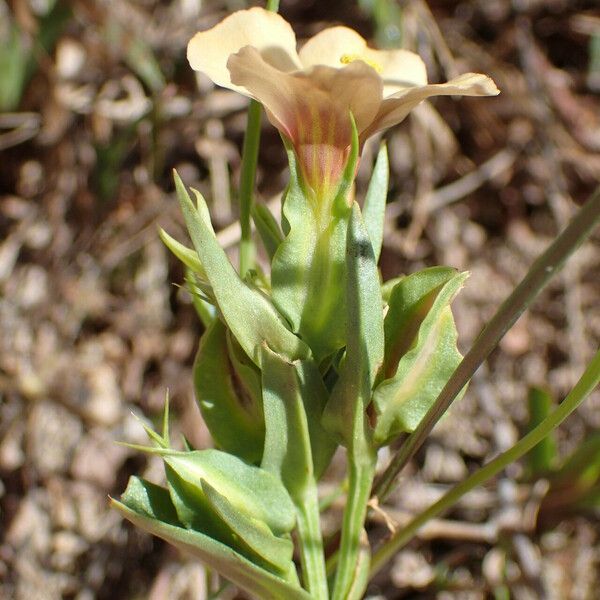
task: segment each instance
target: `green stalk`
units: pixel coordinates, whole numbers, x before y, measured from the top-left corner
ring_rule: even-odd
[[[412,539],[418,530],[428,521],[451,507],[468,492],[495,476],[507,466],[522,457],[545,438],[572,413],[600,382],[600,349],[596,354],[576,385],[561,404],[536,427],[511,448],[473,474],[463,482],[457,485],[447,492],[442,498],[416,517],[408,524],[395,534],[374,553],[371,564],[371,577],[378,573],[387,561],[401,548]]]
[[[251,235],[251,227],[250,218],[253,201],[253,195],[258,157],[259,144],[260,140],[261,104],[255,100],[251,100],[248,108],[247,127],[243,145],[239,195],[241,236],[239,254],[240,275],[244,277],[248,270],[252,267],[254,259],[254,246]]]
[[[251,215],[260,139],[261,114],[262,108],[259,102],[251,100],[248,108],[247,127],[243,145],[239,194],[241,235],[239,253],[239,264],[240,274],[243,278],[254,263],[254,246],[251,235]],[[279,5],[279,0],[268,0],[266,6],[267,10],[277,12]]]
[[[308,488],[302,502],[296,503],[297,515],[297,530],[298,534],[304,586],[315,600],[325,600],[329,598],[322,537],[320,525],[320,513],[316,482],[313,481],[313,485]]]
[[[332,600],[347,600],[350,592],[358,575],[361,539],[367,512],[367,506],[374,477],[376,464],[376,458],[371,449],[365,448],[364,453],[352,453],[357,455],[348,457],[348,489],[346,505],[344,512],[342,530],[333,595]]]
[[[534,263],[524,278],[502,305],[486,326],[451,377],[430,409],[417,428],[408,438],[374,486],[373,494],[382,502],[391,492],[396,477],[424,442],[437,422],[471,378],[477,369],[495,348],[500,340],[564,264],[566,260],[591,234],[600,221],[600,187],[573,218],[569,224],[540,257]]]

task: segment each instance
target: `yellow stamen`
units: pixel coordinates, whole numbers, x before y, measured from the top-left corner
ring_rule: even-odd
[[[381,73],[383,69],[381,65],[374,61],[370,60],[363,56],[358,54],[345,54],[341,56],[340,61],[342,64],[346,65],[359,60],[365,63],[374,69],[376,72]]]

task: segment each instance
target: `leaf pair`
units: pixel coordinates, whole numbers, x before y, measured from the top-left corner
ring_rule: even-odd
[[[180,452],[160,448],[147,450],[163,456],[169,489],[162,488],[133,476],[120,502],[112,502],[128,519],[147,530],[198,556],[225,576],[251,590],[261,589],[259,598],[305,597],[298,588],[297,576],[292,558],[293,545],[288,535],[295,525],[295,508],[287,492],[279,480],[266,470],[250,466],[230,455],[216,450]],[[262,586],[265,582],[271,592],[263,596]],[[282,596],[277,594],[278,587],[285,591]]]

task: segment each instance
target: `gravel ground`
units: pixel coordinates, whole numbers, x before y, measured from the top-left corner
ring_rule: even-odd
[[[182,219],[173,196],[171,168],[208,197],[222,243],[232,247],[237,237],[235,201],[245,120],[245,100],[190,72],[183,53],[190,35],[244,4],[239,0],[124,0],[120,2],[0,0],[0,40],[16,39],[14,54],[0,48],[0,64],[24,65],[22,81],[0,70],[0,233],[0,598],[21,600],[90,599],[205,599],[214,583],[201,566],[126,524],[108,507],[107,495],[119,495],[131,473],[161,481],[161,463],[115,443],[145,441],[138,419],[157,420],[168,389],[172,400],[174,433],[183,432],[200,448],[211,444],[192,396],[190,370],[201,329],[182,284],[183,271],[158,240],[157,224],[184,240]],[[593,1],[561,0],[403,1],[400,20],[380,23],[353,1],[282,0],[281,11],[303,38],[334,22],[351,25],[373,40],[395,35],[394,22],[404,31],[403,44],[425,56],[432,81],[470,70],[490,73],[503,93],[494,99],[441,99],[421,107],[403,124],[387,134],[392,170],[382,271],[386,278],[438,263],[471,271],[467,286],[454,305],[462,349],[467,349],[495,309],[597,184],[600,171],[600,18]],[[589,600],[598,597],[600,555],[598,510],[548,509],[548,481],[528,478],[524,465],[513,465],[491,484],[466,496],[451,513],[430,523],[369,587],[371,598],[475,599],[508,597]],[[385,508],[386,516],[399,524],[521,436],[527,424],[527,391],[530,385],[546,385],[558,400],[570,390],[600,341],[600,237],[597,233],[511,330],[405,472],[400,486]],[[285,157],[275,131],[265,124],[258,176],[259,200],[276,202],[285,181]],[[565,457],[600,426],[600,394],[595,393],[557,433],[559,455]],[[363,192],[378,140],[365,149],[357,189]],[[376,513],[370,526],[374,539],[386,536],[386,519]],[[337,461],[322,488],[326,493],[340,467]],[[336,505],[324,521],[327,528],[340,516]],[[219,598],[236,598],[236,590],[226,589]]]

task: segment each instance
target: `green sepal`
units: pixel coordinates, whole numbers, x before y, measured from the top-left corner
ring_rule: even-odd
[[[292,363],[263,346],[263,368],[262,373],[266,434],[262,468],[279,477],[296,503],[301,502],[307,490],[314,485],[315,465],[319,476],[323,472],[330,460],[335,448],[330,435],[325,432],[320,424],[322,412],[327,395],[317,368],[298,361]]]
[[[233,358],[228,346],[226,326],[216,318],[201,338],[193,369],[195,395],[204,420],[217,446],[249,463],[257,463],[261,460],[264,441],[264,422],[260,392],[256,387],[260,385],[260,375],[255,371],[256,382],[252,382],[253,371],[249,365],[244,365],[234,351]]]
[[[282,224],[287,237],[280,243],[272,261],[272,292],[273,302],[292,325],[292,329],[306,341],[318,361],[331,354],[345,345],[345,300],[344,296],[346,231],[350,212],[348,197],[354,177],[358,152],[358,139],[355,126],[353,121],[353,141],[349,158],[338,186],[319,197],[302,182],[293,149],[287,146],[290,169],[290,180],[282,208]]]
[[[132,476],[120,502],[111,498],[111,503],[121,514],[135,525],[159,537],[172,544],[180,550],[198,558],[206,565],[246,591],[258,600],[310,600],[309,594],[296,585],[289,583],[282,578],[256,565],[231,548],[201,533],[181,527],[177,521],[176,513],[167,490]]]
[[[385,210],[388,190],[389,176],[389,165],[387,148],[384,142],[379,151],[365,198],[362,212],[365,226],[372,244],[376,264],[378,262],[381,251],[384,230]]]
[[[260,366],[261,345],[265,340],[270,347],[291,359],[307,358],[311,352],[304,342],[291,332],[284,320],[266,297],[246,284],[238,275],[218,242],[210,225],[206,203],[200,194],[196,192],[198,208],[194,206],[179,176],[175,172],[174,176],[178,198],[193,244],[211,285],[219,308],[227,325],[244,350],[255,363]]]
[[[385,321],[386,337],[386,354],[380,382],[372,396],[376,416],[375,439],[379,445],[385,444],[402,432],[413,431],[431,406],[462,359],[456,346],[457,333],[450,304],[464,284],[468,273],[458,273],[452,269],[434,268],[406,277],[399,282],[392,293]]]
[[[249,517],[265,523],[276,536],[289,533],[295,525],[295,511],[294,506],[285,488],[278,478],[261,468],[249,465],[236,457],[221,451],[212,449],[190,452],[166,451],[154,448],[153,453],[161,455],[165,463],[187,484],[195,488],[200,496],[204,496],[200,481],[205,480],[221,494],[225,496],[233,507]]]
[[[340,366],[340,375],[324,412],[323,421],[326,428],[335,435],[348,447],[355,443],[359,432],[350,425],[362,419],[364,432],[369,428],[365,412],[369,403],[375,379],[384,357],[384,339],[383,306],[375,257],[358,205],[354,203],[348,229],[347,252],[346,262],[347,268],[347,292],[348,326],[346,355]]]
[[[278,247],[284,238],[283,234],[279,225],[266,205],[255,203],[252,207],[252,216],[256,227],[270,260],[272,260]]]

